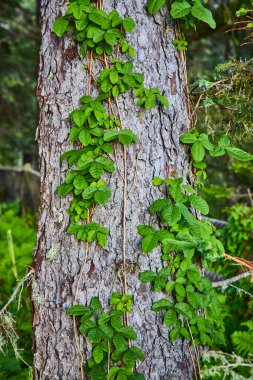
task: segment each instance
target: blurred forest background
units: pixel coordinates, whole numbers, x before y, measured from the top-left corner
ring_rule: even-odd
[[[24,276],[31,261],[36,234],[36,220],[38,207],[39,181],[37,150],[35,137],[38,115],[36,99],[36,84],[38,68],[40,39],[38,10],[39,6],[37,0],[10,0],[1,3],[0,12],[0,309],[4,306],[13,292],[18,281]],[[252,1],[232,0],[216,0],[209,3],[218,26],[214,31],[203,24],[196,33],[185,31],[186,40],[189,44],[187,52],[189,87],[194,115],[198,128],[206,132],[215,140],[226,132],[243,149],[253,153],[252,137],[253,133],[253,63],[252,58],[253,44],[243,44],[251,41],[248,30],[227,31],[247,24],[233,25],[238,19],[235,14],[240,8],[253,9]],[[225,156],[208,162],[208,178],[201,187],[201,191],[210,205],[210,217],[215,219],[228,254],[252,261],[253,235],[253,164],[241,162]],[[220,289],[220,297],[222,304],[220,311],[224,319],[226,342],[205,358],[202,364],[204,379],[253,379],[253,298],[251,280],[247,278],[232,285]],[[12,343],[6,345],[2,336],[0,319],[0,379],[19,380],[30,379],[32,360],[32,338],[31,315],[27,288],[24,287],[22,294],[9,308],[9,314],[5,315]],[[221,262],[209,271],[217,279],[224,279],[242,272],[242,268],[230,262]],[[205,171],[204,167],[196,168],[201,182]]]

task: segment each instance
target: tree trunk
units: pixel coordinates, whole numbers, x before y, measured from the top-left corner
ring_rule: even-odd
[[[127,39],[136,49],[135,70],[144,74],[146,87],[158,86],[161,92],[169,99],[170,105],[169,109],[157,107],[152,110],[143,112],[142,121],[138,113],[138,108],[130,95],[125,95],[119,99],[124,128],[131,128],[140,140],[127,149],[126,249],[128,293],[134,296],[134,311],[129,317],[129,322],[138,332],[138,345],[147,356],[137,369],[144,374],[147,380],[169,379],[188,380],[193,378],[193,369],[187,344],[181,341],[171,345],[168,340],[168,329],[163,326],[162,317],[151,311],[151,304],[162,296],[151,291],[149,285],[142,284],[138,279],[138,272],[148,269],[155,270],[162,267],[159,249],[149,255],[142,254],[137,228],[139,224],[157,223],[155,217],[151,217],[146,208],[160,195],[152,183],[153,176],[167,177],[173,171],[190,183],[191,173],[188,156],[184,146],[179,145],[179,135],[185,132],[189,126],[185,96],[182,63],[178,53],[172,43],[174,32],[164,11],[155,16],[148,15],[145,8],[146,0],[123,0],[119,2],[106,0],[104,7],[106,11],[116,8],[123,17],[134,17],[137,24],[134,31]],[[32,299],[34,310],[33,323],[34,329],[35,379],[62,380],[81,380],[80,368],[82,364],[79,349],[75,347],[81,345],[85,360],[89,355],[90,345],[85,342],[82,337],[78,337],[78,345],[75,339],[72,318],[66,315],[66,309],[73,304],[79,275],[85,258],[85,245],[66,233],[69,222],[67,211],[70,199],[60,198],[54,192],[65,177],[67,165],[60,162],[60,155],[73,147],[68,141],[69,127],[66,120],[70,112],[79,106],[79,97],[87,93],[87,75],[83,68],[84,63],[74,42],[69,37],[57,38],[52,31],[52,22],[65,12],[68,0],[41,0],[41,18],[42,40],[38,89],[38,97],[40,108],[40,119],[37,135],[39,145],[41,172],[41,199],[37,243],[34,259],[35,278]],[[91,245],[77,297],[78,302],[85,305],[94,295],[99,295],[104,307],[108,307],[108,300],[113,291],[123,292],[122,255],[123,180],[120,174],[124,172],[122,147],[117,146],[117,171],[105,178],[112,190],[113,194],[107,206],[97,206],[92,219],[110,230],[107,247],[103,250],[95,244]],[[93,69],[96,76],[101,68],[97,62]],[[135,179],[135,166],[138,173]]]

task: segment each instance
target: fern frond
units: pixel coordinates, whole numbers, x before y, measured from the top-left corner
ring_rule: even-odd
[[[253,353],[253,333],[249,331],[236,331],[231,336],[233,344],[237,353],[245,357],[249,356],[248,355]]]

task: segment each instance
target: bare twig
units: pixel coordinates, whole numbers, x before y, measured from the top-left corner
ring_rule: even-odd
[[[250,271],[243,273],[239,275],[233,277],[229,279],[224,280],[216,282],[213,282],[212,285],[213,288],[225,286],[240,280],[249,276],[252,276],[253,274],[251,271]]]
[[[32,270],[28,272],[28,274],[21,279],[17,286],[12,295],[8,301],[3,307],[0,311],[0,317],[2,316],[7,309],[9,305],[13,302],[20,288],[22,288],[25,282],[30,279],[30,277],[34,274],[34,270],[32,268]]]

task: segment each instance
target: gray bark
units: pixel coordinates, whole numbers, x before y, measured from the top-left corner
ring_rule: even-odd
[[[126,219],[127,239],[126,243],[128,292],[134,296],[134,311],[129,318],[129,322],[138,332],[138,344],[146,354],[146,360],[137,367],[149,380],[168,379],[186,380],[194,377],[187,344],[180,341],[171,346],[168,340],[168,330],[163,325],[161,316],[151,311],[152,302],[163,297],[159,294],[151,292],[149,285],[142,284],[138,279],[138,272],[148,269],[156,270],[162,267],[159,250],[149,255],[142,254],[137,228],[139,224],[157,223],[156,218],[151,218],[146,208],[161,195],[152,184],[152,177],[157,176],[166,177],[173,171],[190,183],[191,173],[188,156],[184,146],[179,145],[179,135],[185,132],[189,127],[184,90],[182,63],[176,50],[171,41],[174,37],[173,28],[169,25],[164,12],[153,17],[147,14],[145,7],[146,0],[126,0],[118,1],[105,0],[105,10],[117,9],[121,15],[134,17],[137,25],[127,40],[136,47],[135,70],[144,74],[146,87],[158,86],[162,93],[169,99],[170,109],[159,107],[143,113],[144,130],[138,114],[138,108],[129,94],[119,99],[125,129],[130,128],[139,136],[139,141],[127,150],[127,212]],[[38,92],[40,118],[38,136],[41,171],[41,200],[37,243],[33,265],[37,274],[33,286],[33,303],[34,351],[35,379],[62,380],[80,380],[81,359],[75,344],[72,319],[66,315],[66,309],[73,303],[78,277],[85,257],[85,246],[66,233],[70,221],[66,211],[70,199],[60,198],[55,194],[56,187],[62,183],[67,171],[67,164],[60,162],[60,154],[74,147],[68,141],[69,126],[65,120],[73,109],[79,106],[79,97],[87,93],[87,79],[82,60],[75,43],[66,37],[58,39],[52,31],[52,22],[65,12],[68,1],[41,0],[41,17],[42,39]],[[96,208],[93,219],[110,230],[107,247],[103,250],[94,244],[91,246],[77,301],[86,305],[94,295],[99,295],[104,307],[108,308],[108,300],[112,291],[123,292],[122,259],[122,232],[123,182],[118,170],[114,174],[105,178],[114,193],[106,206]],[[124,169],[122,148],[117,146],[117,165],[121,173]],[[79,336],[85,359],[89,356],[89,345]],[[139,151],[137,180],[133,186],[135,163]],[[97,63],[93,68],[96,76],[101,68]]]

